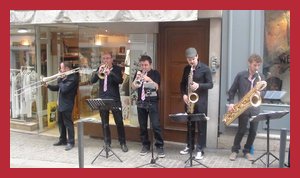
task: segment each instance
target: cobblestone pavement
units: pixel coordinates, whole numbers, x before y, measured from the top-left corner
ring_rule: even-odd
[[[34,134],[12,131],[10,133],[10,167],[19,168],[25,168],[29,167],[40,168],[79,168],[78,153],[78,149],[77,144],[71,151],[65,151],[63,146],[52,146],[53,143],[57,141],[57,137],[46,136],[39,134]],[[92,165],[92,160],[97,156],[103,145],[103,140],[84,136],[84,167],[89,168],[135,168],[140,166],[145,167],[157,167],[156,164],[150,163],[152,159],[151,152],[144,156],[140,156],[141,144],[137,142],[128,141],[127,143],[129,150],[127,153],[123,153],[119,145],[116,140],[113,140],[112,145],[112,149],[115,153],[122,161],[121,163],[114,154],[108,158],[99,156]],[[233,135],[229,133],[227,134],[222,134],[218,140],[218,149],[205,148],[205,153],[204,158],[199,162],[203,165],[200,165],[193,161],[192,164],[194,168],[204,168],[204,164],[210,168],[261,168],[265,167],[264,162],[266,163],[266,155],[261,161],[259,160],[253,164],[244,158],[241,152],[235,162],[228,159],[230,153],[230,149],[233,139]],[[186,145],[182,143],[166,142],[165,145],[165,158],[159,158],[154,162],[166,168],[183,168],[186,166],[185,162],[189,157],[189,155],[180,155],[179,151]],[[263,154],[266,150],[266,138],[257,138],[254,145],[255,149],[254,158],[256,158]],[[270,140],[270,150],[275,156],[279,156],[279,140]],[[269,167],[278,167],[280,162],[276,160]],[[270,156],[270,163],[274,158]],[[156,153],[154,150],[154,158],[156,158]],[[289,153],[286,150],[286,155]],[[287,155],[285,159],[287,161]],[[287,148],[289,144],[287,143]]]

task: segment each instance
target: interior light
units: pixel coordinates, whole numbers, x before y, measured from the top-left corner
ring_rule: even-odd
[[[17,32],[20,33],[27,33],[28,31],[28,29],[22,28],[20,28],[20,30],[19,28]]]
[[[27,39],[23,39],[25,40],[21,40],[20,44],[21,42],[21,45],[26,46],[30,46],[30,41]]]
[[[99,46],[102,45],[102,40],[101,35],[96,35],[95,38],[95,45]]]

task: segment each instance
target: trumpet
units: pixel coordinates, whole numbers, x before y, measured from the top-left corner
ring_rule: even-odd
[[[98,72],[98,76],[100,79],[104,79],[107,74],[106,75],[107,68],[108,70],[108,65],[106,64],[102,65],[100,65]]]
[[[55,81],[59,78],[64,78],[69,75],[79,72],[80,72],[80,68],[76,68],[65,72],[60,72],[54,75],[47,77],[41,77],[40,81],[38,81],[19,89],[15,91],[15,95],[20,95],[28,91],[29,90],[34,90],[42,86],[46,83],[50,83]]]
[[[137,73],[136,79],[134,81],[134,85],[138,87],[136,88],[140,88],[142,85],[144,81],[144,77],[146,74],[146,72],[143,72],[143,75],[139,70]]]

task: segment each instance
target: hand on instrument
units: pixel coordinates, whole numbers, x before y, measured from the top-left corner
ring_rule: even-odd
[[[233,108],[234,104],[231,104],[227,105],[228,112],[229,111],[230,111],[234,110],[234,106]]]
[[[189,100],[187,95],[183,95],[183,99],[186,105],[187,104],[188,105],[189,104]]]
[[[151,78],[145,75],[144,76],[143,78],[144,82],[153,82]]]
[[[107,69],[103,72],[107,75],[109,75],[111,70],[108,68],[105,68]]]
[[[42,82],[42,86],[45,87],[49,86],[48,85],[46,82]]]
[[[192,91],[196,91],[199,87],[199,84],[195,82],[192,82],[192,84],[190,84]]]

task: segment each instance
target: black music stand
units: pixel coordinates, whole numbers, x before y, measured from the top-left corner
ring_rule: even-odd
[[[189,136],[188,140],[190,144],[190,146],[191,148],[192,146],[192,141],[191,130],[192,122],[199,121],[203,121],[208,120],[208,119],[204,113],[194,114],[181,113],[177,114],[170,114],[169,116],[172,120],[180,122],[188,122],[189,132]],[[209,167],[199,161],[195,159],[195,158],[192,154],[192,149],[190,148],[189,151],[189,157],[185,162],[185,167],[193,167],[193,161],[197,162],[198,164],[195,165],[201,165],[207,168]]]
[[[252,161],[252,165],[253,164],[258,160],[259,160],[267,167],[273,163],[275,161],[280,159],[276,157],[276,156],[269,151],[269,133],[270,125],[269,127],[270,121],[270,119],[279,119],[283,117],[284,116],[290,112],[288,111],[274,111],[266,113],[261,113],[258,115],[257,116],[253,116],[250,120],[252,122],[256,122],[266,120],[267,130],[267,151],[256,159],[257,160]],[[261,159],[261,158],[266,155],[267,157],[267,163],[264,163]],[[270,164],[270,159],[269,157],[270,155],[274,157],[275,158]]]
[[[96,99],[88,99],[86,100],[88,104],[92,110],[104,110],[117,109],[118,107],[113,104],[115,103],[113,99],[104,99],[98,98]],[[110,146],[105,143],[105,144],[102,149],[99,153],[94,159],[91,164],[93,164],[96,159],[100,156],[108,158],[108,157],[112,156],[116,156],[120,161],[121,162],[123,162],[113,151]],[[104,150],[105,151],[105,155],[101,155],[101,154]],[[104,138],[106,138],[106,137],[105,133],[106,133],[104,130]],[[113,154],[109,154],[110,151]]]
[[[154,140],[153,136],[154,138],[152,123],[150,118],[150,128],[151,136],[150,134],[151,140],[151,159],[149,163],[144,164],[137,167],[138,168],[144,167],[149,165],[154,166],[154,165],[158,167],[165,168],[165,167],[157,163],[156,162],[159,157],[154,158]],[[146,96],[147,100],[148,101],[144,102],[137,103],[137,107],[143,108],[147,110],[149,114],[149,110],[151,106],[150,98],[152,92],[149,89],[146,93],[147,97]]]

